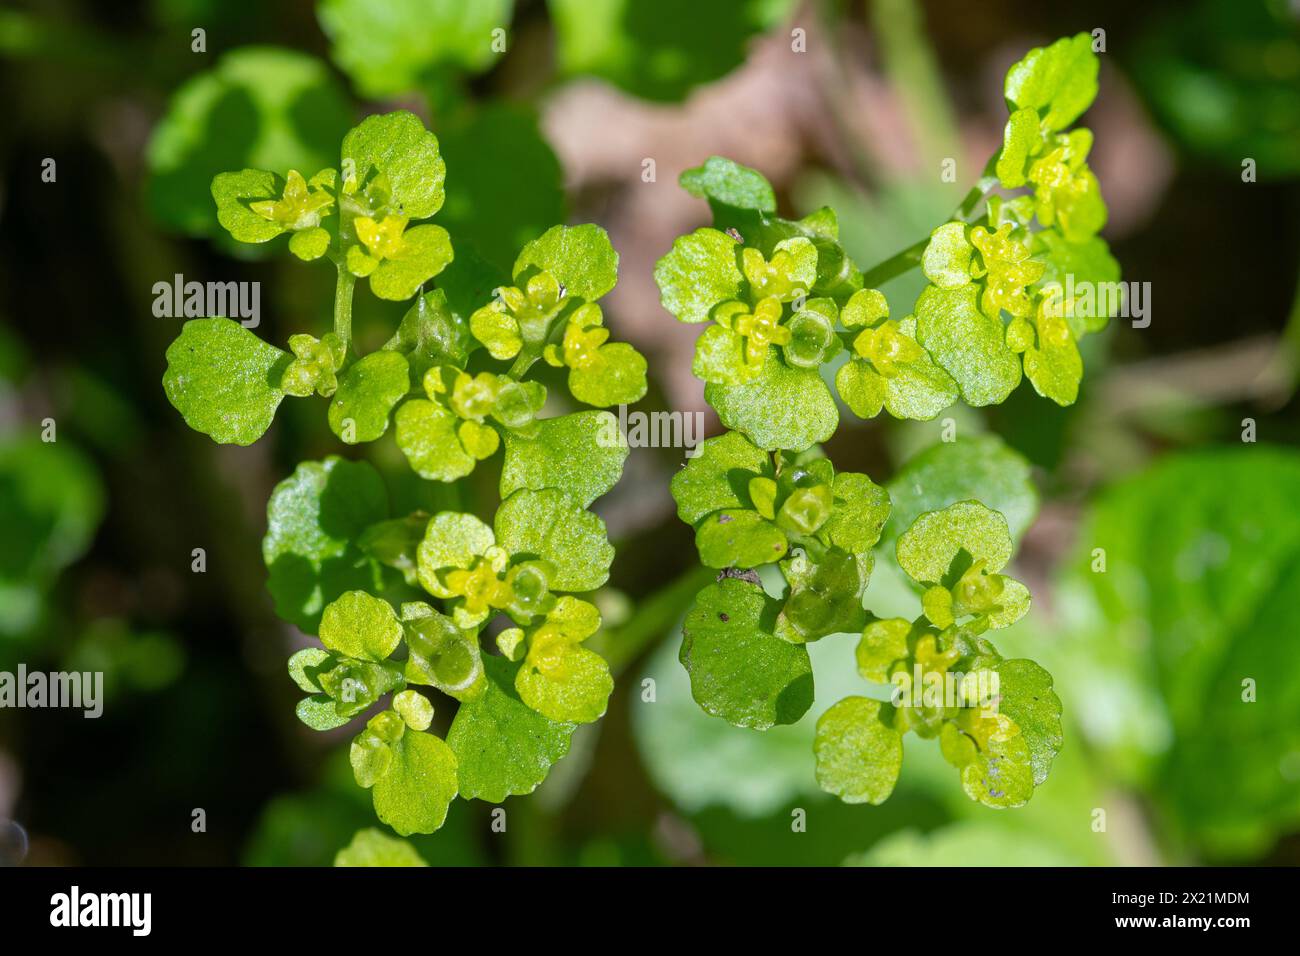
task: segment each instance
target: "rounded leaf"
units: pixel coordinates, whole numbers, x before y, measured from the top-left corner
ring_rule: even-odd
[[[341,144],[345,170],[349,163],[354,167],[357,181],[363,188],[377,175],[383,175],[387,181],[391,203],[410,219],[423,219],[434,215],[442,205],[444,197],[445,165],[440,155],[437,138],[413,112],[397,111],[385,114],[369,116],[345,135]]]
[[[324,608],[320,626],[320,638],[325,647],[345,657],[376,661],[384,660],[397,648],[402,636],[401,624],[391,606],[385,601],[360,590],[348,591]]]
[[[530,490],[521,488],[504,501],[497,511],[494,524],[498,543],[516,559],[525,556],[549,562],[555,569],[549,587],[554,591],[582,592],[594,590],[606,582],[615,551],[608,541],[604,522],[595,514],[586,510],[565,492],[557,489]]]
[[[278,383],[290,359],[287,353],[265,342],[237,322],[224,318],[209,318],[186,321],[178,338],[169,346],[163,385],[169,401],[182,415],[189,426],[218,442],[248,445],[260,438],[269,427],[284,395]]]
[[[778,724],[794,723],[808,710],[813,700],[813,676],[807,648],[776,636],[772,631],[780,608],[758,585],[736,578],[726,578],[701,590],[684,623],[680,660],[690,675],[692,695],[706,712],[736,726],[763,730]]]
[[[766,450],[784,449],[798,452],[830,439],[839,424],[838,408],[818,369],[791,368],[782,359],[777,348],[769,351],[762,373],[751,382],[737,386],[707,385],[705,393],[706,399],[715,409],[725,427],[743,432],[757,446]]]
[[[419,833],[433,833],[443,825],[449,805],[457,794],[457,760],[451,748],[442,740],[428,733],[408,731],[391,745],[393,759],[388,771],[375,782],[372,792],[375,811],[379,819],[403,836]]]
[[[724,232],[706,227],[676,239],[670,251],[656,263],[654,278],[660,290],[662,306],[680,321],[694,323],[709,321],[712,309],[720,303],[738,298],[745,283],[736,256],[737,242]]]
[[[525,436],[509,431],[505,432],[505,451],[500,486],[501,497],[507,498],[519,489],[559,488],[584,507],[611,489],[619,480],[629,449],[618,420],[612,413],[601,411],[583,411],[539,421],[535,432]]]
[[[397,352],[380,350],[365,356],[352,365],[342,377],[328,411],[329,426],[345,443],[352,444],[377,440],[388,428],[389,417],[394,407],[410,390],[409,366],[406,358]]]
[[[574,226],[557,225],[525,245],[514,263],[512,274],[518,282],[522,274],[531,267],[551,274],[561,283],[567,296],[573,296],[589,302],[596,300],[613,289],[617,281],[618,254],[614,249],[605,230],[593,223]]]
[[[814,745],[817,780],[822,789],[851,804],[866,803],[879,806],[891,795],[900,772],[903,754],[902,739],[898,731],[884,722],[882,712],[886,707],[879,701],[857,696],[846,698],[833,705],[818,720]]]
[[[458,418],[451,410],[438,403],[422,399],[413,399],[402,404],[394,415],[396,443],[406,457],[410,466],[419,476],[428,480],[450,482],[469,474],[474,470],[476,459],[465,451],[457,434]]]
[[[941,510],[922,513],[899,538],[896,547],[898,563],[916,582],[929,584],[943,582],[960,552],[964,551],[976,562],[983,561],[988,573],[1000,571],[1012,557],[1013,545],[1006,519],[999,513],[974,500],[955,503]]]

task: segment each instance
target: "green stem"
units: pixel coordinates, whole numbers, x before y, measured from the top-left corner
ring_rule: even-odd
[[[337,278],[334,305],[334,332],[342,341],[346,350],[351,348],[352,306],[355,278],[341,261],[337,266]]]
[[[876,288],[920,265],[923,254],[929,242],[928,236],[864,272],[863,283],[865,288]],[[990,160],[984,175],[968,193],[949,219],[971,223],[975,221],[972,217],[985,199],[998,185],[997,177],[988,173],[994,162]]]

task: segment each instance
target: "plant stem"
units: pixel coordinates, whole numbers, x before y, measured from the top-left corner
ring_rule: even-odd
[[[926,237],[864,272],[863,283],[865,288],[877,288],[886,282],[903,274],[920,265],[922,256],[930,239]],[[982,202],[999,185],[996,176],[990,175],[986,166],[985,174],[968,193],[949,219],[971,223],[971,218]],[[989,167],[994,163],[990,160]]]
[[[352,304],[355,281],[355,277],[348,271],[343,263],[339,262],[337,266],[337,277],[334,307],[334,332],[343,341],[345,351],[351,348]]]

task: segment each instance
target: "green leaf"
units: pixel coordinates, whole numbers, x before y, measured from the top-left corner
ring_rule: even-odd
[[[266,343],[237,322],[222,317],[186,321],[179,336],[166,351],[167,368],[162,381],[168,398],[190,427],[221,443],[250,445],[268,430],[283,395],[278,382],[290,359],[287,353]]]
[[[318,676],[321,669],[335,659],[328,652],[321,648],[309,647],[296,652],[288,661],[288,670],[291,677],[300,689],[311,694],[319,694],[323,692]]]
[[[929,285],[916,302],[917,340],[956,382],[966,403],[976,407],[1002,403],[1021,381],[1021,365],[1018,356],[1007,347],[1001,319],[988,317],[979,308],[979,285],[972,283],[950,291]]]
[[[468,242],[501,272],[509,270],[521,246],[556,222],[563,222],[567,217],[563,175],[558,159],[543,135],[535,111],[519,104],[490,101],[445,124],[439,116],[439,137],[443,157],[454,172],[447,185],[446,202],[438,217],[452,234],[458,258]],[[486,293],[474,305],[487,300]],[[488,292],[500,281],[488,286]]]
[[[1042,135],[1038,113],[1033,109],[1026,108],[1014,111],[1009,118],[1004,130],[1004,142],[996,164],[996,173],[1002,186],[1008,190],[1026,185],[1026,167],[1032,152],[1038,149],[1042,141]]]
[[[1059,39],[1049,46],[1032,49],[1008,71],[1005,82],[1005,97],[1016,109],[1034,109],[1042,115],[1044,126],[1052,130],[1061,130],[1073,123],[1090,105],[1097,94],[1099,62],[1092,50],[1092,37],[1085,32],[1072,37]]]
[[[362,94],[369,98],[382,98],[419,90],[437,66],[452,66],[472,71],[484,70],[500,56],[492,49],[494,29],[510,27],[513,0],[477,0],[469,4],[452,0],[389,0],[380,11],[365,0],[322,0],[316,9],[322,30],[331,41],[331,58],[350,75]]]
[[[250,208],[250,201],[279,198],[284,188],[284,181],[273,173],[256,169],[244,169],[237,172],[222,172],[211,180],[211,196],[216,205],[218,222],[236,240],[247,243],[262,243],[275,238],[285,232],[284,224],[264,218]]]
[[[437,597],[451,597],[436,583],[435,572],[451,568],[467,569],[495,542],[494,531],[474,515],[448,511],[439,513],[430,520],[425,536],[418,549],[419,581],[424,588]]]
[[[1082,861],[1045,838],[993,822],[965,821],[946,825],[926,833],[908,829],[888,835],[864,853],[852,856],[844,864],[853,866],[912,867],[1061,867],[1082,865]]]
[[[693,195],[722,205],[771,213],[776,213],[776,200],[772,187],[765,177],[756,170],[719,156],[710,156],[701,166],[686,170],[679,176],[679,183],[685,190]]]
[[[334,867],[427,867],[428,865],[415,849],[406,841],[390,836],[375,828],[367,828],[357,832],[348,846],[338,852],[334,860]]]
[[[451,410],[438,403],[422,399],[414,399],[401,404],[394,418],[396,441],[415,473],[428,480],[450,482],[469,474],[475,467],[476,459],[464,450],[456,430],[460,420]]]
[[[551,766],[567,754],[576,723],[552,721],[523,702],[514,687],[519,666],[500,657],[488,656],[483,659],[488,678],[484,693],[461,704],[446,739],[457,758],[460,795],[466,799],[479,799],[498,804],[510,796],[531,793],[543,782]]]
[[[724,509],[744,509],[750,507],[747,485],[752,478],[771,471],[769,456],[738,432],[727,432],[722,435],[703,441],[698,454],[688,460],[684,468],[673,477],[670,487],[680,519],[692,526],[711,513]]]
[[[170,97],[166,112],[153,131],[145,154],[148,166],[147,201],[153,216],[166,227],[194,236],[215,236],[220,234],[212,190],[214,176],[234,169],[269,170],[283,175],[293,168],[308,176],[336,162],[338,144],[351,122],[349,99],[324,63],[314,57],[279,47],[261,46],[236,48],[220,57],[215,67],[192,76]]]
[[[326,695],[320,694],[301,699],[296,706],[295,714],[302,723],[314,730],[321,732],[332,730],[345,725],[351,721],[353,715],[343,716],[338,713],[333,699]]]
[[[1221,859],[1256,859],[1300,821],[1300,792],[1281,770],[1294,760],[1300,723],[1300,686],[1292,676],[1300,667],[1300,644],[1284,638],[1300,628],[1300,509],[1300,456],[1291,448],[1260,445],[1163,455],[1154,465],[1106,490],[1090,509],[1078,532],[1077,554],[1063,583],[1068,600],[1068,640],[1059,642],[1061,651],[1073,651],[1052,669],[1070,675],[1057,686],[1069,710],[1085,711],[1088,700],[1113,700],[1105,721],[1086,721],[1081,728],[1092,746],[1134,786],[1156,794],[1191,846]],[[1104,574],[1097,571],[1099,555],[1105,557]]]
[[[966,224],[953,220],[934,229],[922,256],[922,270],[926,277],[939,288],[948,290],[961,288],[971,282],[971,259],[975,249],[967,237]]]
[[[777,561],[786,554],[788,544],[785,531],[752,510],[722,510],[709,515],[699,523],[696,534],[696,543],[701,562],[707,566],[720,569],[729,567],[750,568]]]
[[[584,507],[613,488],[620,478],[629,450],[615,415],[604,411],[584,411],[540,421],[536,433],[526,437],[509,431],[505,432],[505,451],[499,492],[504,499],[522,488],[535,490],[554,488],[563,490]]]
[[[516,260],[511,273],[517,280],[530,267],[551,273],[564,287],[566,294],[589,302],[594,301],[612,290],[617,282],[618,254],[614,249],[605,230],[593,223],[575,226],[556,225],[524,246]]]
[[[330,457],[320,462],[305,462],[274,488],[267,505],[268,526],[261,550],[269,573],[268,587],[275,600],[276,613],[308,634],[316,634],[324,606],[348,590],[374,588],[378,569],[354,544],[366,528],[388,516],[388,495],[379,473],[367,462]]]
[[[890,675],[890,666],[908,655],[908,638],[913,629],[912,623],[903,617],[872,621],[867,624],[855,652],[858,671],[865,680],[881,683],[888,682]]]
[[[1012,557],[1013,545],[1006,519],[999,513],[974,500],[954,503],[941,510],[922,513],[899,538],[896,547],[899,566],[919,583],[938,583],[945,579],[959,553],[964,551],[975,561],[984,561],[987,573],[999,572]]]
[[[789,367],[776,349],[771,347],[761,374],[751,382],[738,386],[706,385],[705,398],[713,406],[726,427],[743,432],[755,444],[763,449],[801,451],[827,440],[834,434],[839,422],[838,408],[818,370]]]
[[[548,5],[557,36],[559,66],[568,75],[586,74],[600,76],[636,96],[667,102],[679,102],[694,86],[714,81],[742,63],[752,37],[762,30],[780,23],[792,6],[791,0],[740,0],[734,3],[702,5],[685,0],[549,0]],[[691,30],[681,29],[683,23],[691,23]]]
[[[867,362],[855,358],[843,364],[836,374],[835,381],[836,389],[841,398],[853,413],[864,419],[874,418],[881,410],[885,401],[888,388],[887,379],[881,375]]]
[[[954,723],[948,721],[942,728],[940,744],[945,758],[959,768],[963,791],[972,799],[988,807],[1007,808],[1023,806],[1032,797],[1034,788],[1034,773],[1027,739],[1019,732],[1006,739],[990,739],[986,750],[977,749],[971,738],[959,731]]]
[[[797,553],[781,564],[781,569],[791,587],[776,626],[776,634],[786,640],[797,642],[817,641],[830,634],[855,632],[863,627],[865,619],[862,599],[875,561],[871,554],[851,554],[836,548],[829,548],[813,562],[804,554]]]
[[[453,260],[453,252],[448,232],[440,226],[429,224],[407,229],[403,234],[404,249],[397,257],[384,259],[369,277],[371,291],[379,298],[394,301],[403,301],[415,295],[422,285],[440,273]]]
[[[86,552],[103,517],[106,493],[94,463],[68,441],[48,442],[33,434],[0,437],[0,527],[4,528],[0,558],[0,638],[24,635],[39,627],[44,609],[40,597],[54,584],[60,572]]]
[[[450,310],[444,289],[438,288],[419,296],[407,311],[392,338],[384,345],[384,349],[399,352],[406,355],[413,381],[421,381],[426,371],[434,365],[449,364],[463,368],[474,345],[467,321]]]
[[[678,237],[669,252],[656,263],[654,278],[660,290],[662,306],[680,321],[694,323],[710,321],[712,309],[721,302],[738,299],[744,286],[744,278],[737,261],[737,242],[722,231],[710,228],[701,228],[690,234]]]
[[[571,369],[568,381],[570,390],[576,400],[598,407],[633,404],[643,398],[647,390],[646,359],[629,344],[620,342],[599,346],[591,364]]]
[[[833,546],[848,552],[866,552],[875,545],[888,518],[891,506],[888,493],[863,474],[845,472],[836,475],[833,483],[834,503],[831,516],[821,530]]]
[[[757,584],[734,578],[728,578],[702,589],[684,622],[680,660],[691,676],[692,695],[705,711],[736,726],[764,729],[798,720],[810,708],[813,697],[812,671],[806,647],[777,638],[772,631],[779,608]]]
[[[386,602],[363,591],[356,590],[347,592],[324,608],[320,626],[320,639],[326,648],[346,657],[364,660],[381,661],[391,655],[401,641],[402,628],[391,606]]]
[[[1091,288],[1095,292],[1119,282],[1121,274],[1119,265],[1110,253],[1108,246],[1104,239],[1094,236],[1081,242],[1072,242],[1055,229],[1043,229],[1034,234],[1037,256],[1045,263],[1045,273],[1035,289],[1042,291],[1054,284],[1061,288],[1062,304],[1066,309],[1065,317],[1076,340],[1103,328],[1117,310],[1104,308],[1099,296],[1094,298],[1094,308],[1070,308],[1063,298],[1068,275],[1072,276],[1075,289]],[[1117,308],[1120,300],[1117,286],[1113,303]]]
[[[1063,737],[1061,717],[1062,705],[1054,690],[1052,676],[1034,661],[1026,659],[1002,660],[993,667],[999,677],[999,712],[1011,718],[1019,728],[1029,749],[1035,787],[1046,781],[1052,762],[1062,745]]]
[[[386,432],[392,408],[410,391],[409,365],[404,356],[394,351],[377,351],[365,356],[351,366],[343,376],[328,411],[329,427],[346,443],[352,444],[377,440]]]
[[[514,557],[529,556],[550,562],[556,569],[549,585],[553,591],[580,592],[594,590],[605,583],[615,551],[606,538],[605,523],[596,515],[587,511],[564,491],[553,489],[533,490],[521,488],[504,501],[496,512],[495,523],[497,542]]]
[[[863,697],[847,697],[829,708],[818,721],[814,746],[817,782],[822,788],[847,803],[880,805],[891,795],[900,772],[903,754],[902,739],[897,730],[885,722],[882,711],[888,705]]]
[[[431,833],[440,828],[446,817],[447,809],[457,793],[457,763],[455,755],[444,741],[428,733],[407,731],[391,746],[393,759],[389,770],[375,782],[372,790],[375,811],[379,819],[404,837],[414,833]]]
[[[1062,406],[1069,406],[1076,401],[1083,374],[1082,357],[1072,336],[1066,336],[1060,341],[1054,341],[1051,337],[1040,333],[1037,338],[1041,347],[1031,347],[1025,351],[1023,358],[1024,374],[1031,382],[1036,392]]]
[[[545,670],[536,666],[529,656],[520,667],[516,675],[515,686],[523,703],[549,720],[564,723],[592,723],[604,715],[614,684],[607,662],[599,654],[579,645],[568,646],[560,655],[560,659]]]
[[[707,383],[723,385],[738,385],[753,380],[761,371],[763,366],[749,363],[746,356],[746,343],[744,337],[731,329],[720,325],[709,325],[697,339],[691,369],[693,375]]]
[[[1031,478],[1029,463],[994,434],[958,438],[955,442],[940,442],[911,457],[887,485],[893,509],[883,537],[886,543],[892,542],[924,512],[940,510],[956,502],[976,498],[1005,517],[1014,542],[1019,542],[1038,513],[1039,496]]]
[[[441,208],[444,198],[445,165],[441,157],[436,136],[427,130],[416,115],[408,111],[396,111],[386,114],[369,116],[346,134],[342,142],[342,155],[345,167],[349,161],[354,164],[357,181],[364,188],[376,175],[383,175],[387,181],[391,205],[400,208],[402,214],[412,219],[424,219],[433,215]],[[426,243],[431,249],[437,243]]]

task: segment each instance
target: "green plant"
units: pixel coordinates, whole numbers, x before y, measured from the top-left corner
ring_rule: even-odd
[[[908,523],[891,532],[892,560],[916,587],[918,616],[880,619],[864,609],[864,596],[891,510],[890,494],[865,475],[838,472],[818,447],[837,431],[840,413],[827,379],[854,415],[929,420],[959,399],[972,407],[999,404],[1027,377],[1038,393],[1063,406],[1075,401],[1083,371],[1077,341],[1106,325],[1108,309],[1093,317],[1066,295],[1118,280],[1118,267],[1097,232],[1106,220],[1106,208],[1086,159],[1093,135],[1072,125],[1096,96],[1098,64],[1086,34],[1030,51],[1006,76],[1009,114],[1003,143],[957,211],[927,238],[871,269],[859,270],[839,243],[836,214],[827,207],[797,221],[777,216],[774,191],[759,173],[717,156],[681,176],[681,185],[711,206],[715,225],[678,238],[655,269],[663,303],[681,322],[704,324],[692,366],[728,433],[709,440],[671,483],[680,518],[694,527],[701,562],[722,571],[686,616],[680,658],[701,708],[735,725],[761,730],[798,720],[813,703],[813,676],[806,644],[830,634],[861,631],[856,668],[868,682],[893,684],[892,695],[846,697],[820,716],[814,747],[818,783],[847,802],[880,804],[896,787],[906,731],[937,740],[969,797],[991,807],[1022,806],[1046,777],[1061,742],[1060,704],[1047,672],[1030,660],[1004,659],[986,636],[1028,612],[1029,590],[1002,572],[1014,554],[1014,538],[1006,516],[982,502],[1002,499],[1006,480],[961,454],[918,460],[900,491]],[[879,286],[918,266],[928,280],[910,315],[896,320]],[[973,490],[968,478],[979,473],[991,479]]]
[[[289,251],[304,261],[328,259],[337,273],[332,331],[291,335],[287,353],[225,317],[190,320],[167,352],[166,394],[190,426],[218,441],[246,445],[264,435],[285,396],[328,398],[328,426],[346,445],[376,441],[390,431],[413,471],[430,482],[453,483],[501,449],[500,504],[490,525],[462,509],[392,515],[384,479],[369,462],[335,457],[302,463],[271,495],[263,553],[278,614],[322,643],[291,656],[289,674],[306,695],[296,710],[301,721],[322,732],[371,714],[350,745],[356,782],[372,791],[377,816],[403,835],[436,831],[455,795],[497,802],[535,789],[566,751],[575,726],[602,717],[613,682],[606,660],[582,645],[602,623],[594,605],[576,596],[603,586],[614,554],[601,519],[586,508],[618,481],[628,451],[609,412],[590,410],[543,418],[548,389],[528,374],[540,360],[567,369],[569,390],[578,402],[601,407],[638,401],[646,391],[645,360],[628,345],[609,343],[598,300],[616,284],[618,257],[604,231],[593,225],[556,226],[524,246],[507,281],[494,288],[489,267],[468,257],[453,271],[453,238],[429,221],[442,205],[445,170],[437,139],[411,112],[370,116],[343,138],[341,167],[305,175],[248,169],[220,174],[211,183],[220,223],[236,240],[260,244],[287,235]],[[385,345],[360,356],[352,332],[352,299],[358,278],[381,300],[415,300]],[[434,702],[417,688],[433,689],[460,702],[444,740],[432,733]],[[493,638],[500,656],[482,652],[481,637],[502,615],[510,620]]]

